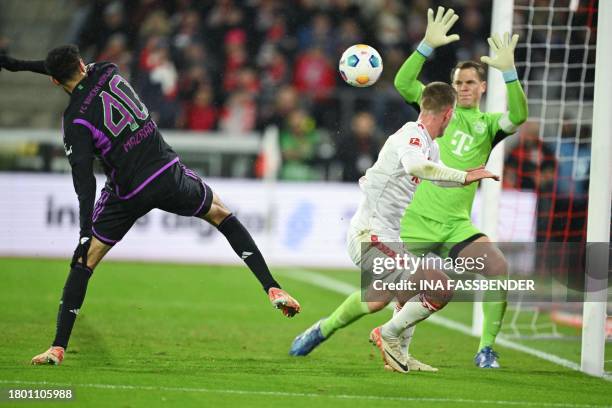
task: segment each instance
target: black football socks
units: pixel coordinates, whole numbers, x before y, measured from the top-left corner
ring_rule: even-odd
[[[232,213],[221,222],[217,228],[226,238],[235,252],[243,260],[260,282],[266,292],[272,287],[280,288],[280,285],[276,282],[272,276],[262,255],[250,234],[237,218]]]
[[[93,272],[92,270],[79,264],[75,264],[71,269],[64,287],[57,318],[56,336],[52,346],[59,346],[66,349],[76,317],[83,303],[87,288],[88,282]]]

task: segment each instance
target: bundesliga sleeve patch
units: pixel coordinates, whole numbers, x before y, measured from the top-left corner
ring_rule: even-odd
[[[421,147],[421,143],[420,139],[416,137],[411,137],[408,144],[416,146]]]

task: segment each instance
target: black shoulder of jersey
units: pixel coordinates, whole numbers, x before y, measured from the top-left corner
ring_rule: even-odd
[[[79,83],[71,95],[69,104],[64,112],[64,124],[71,122],[75,117],[83,115],[91,103],[93,96],[99,94],[100,89],[110,80],[114,73],[118,73],[118,68],[116,64],[109,62],[92,63],[87,65],[87,77]]]
[[[100,71],[104,70],[104,69],[109,67],[113,67],[119,69],[117,65],[111,62],[103,61],[104,62],[99,62],[91,63],[86,66],[87,68],[88,75],[90,74],[94,74],[94,75]]]

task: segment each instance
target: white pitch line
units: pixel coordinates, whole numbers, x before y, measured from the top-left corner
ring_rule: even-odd
[[[0,380],[0,384],[10,384],[47,387],[58,387],[67,388],[78,387],[100,389],[123,390],[136,390],[193,393],[212,393],[234,395],[269,396],[309,398],[322,398],[352,400],[395,401],[402,402],[424,402],[466,404],[472,406],[479,404],[518,406],[529,406],[553,408],[599,408],[610,407],[605,405],[572,404],[564,403],[544,403],[524,401],[490,400],[480,400],[457,398],[397,397],[390,397],[370,395],[328,394],[270,391],[241,390],[233,389],[221,389],[182,387],[151,386],[141,385],[115,384],[81,383],[64,383],[41,381]]]
[[[287,277],[327,289],[331,291],[345,295],[348,295],[360,289],[352,285],[318,273],[304,270],[293,270],[289,273],[285,274]],[[501,337],[495,341],[499,345],[531,355],[575,371],[580,371],[580,365],[574,362],[555,355],[532,348]],[[427,319],[428,322],[453,330],[472,337],[478,337],[473,334],[470,327],[464,324],[434,314]],[[612,382],[612,375],[606,375],[602,378]],[[393,308],[390,304],[388,307]]]

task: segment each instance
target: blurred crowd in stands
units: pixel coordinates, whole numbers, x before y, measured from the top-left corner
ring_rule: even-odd
[[[115,62],[136,88],[161,127],[201,131],[216,130],[234,133],[261,130],[271,124],[279,127],[284,161],[282,178],[305,180],[329,177],[329,159],[336,159],[343,180],[354,181],[375,159],[383,137],[414,117],[414,111],[404,103],[393,89],[393,78],[398,68],[422,38],[426,25],[426,10],[435,2],[428,0],[403,1],[399,0],[143,0],[135,1],[101,0],[89,1],[78,1],[67,40],[77,44],[90,60]],[[455,9],[461,17],[454,31],[461,35],[462,42],[437,50],[433,63],[429,63],[421,78],[424,82],[448,79],[450,69],[458,59],[476,58],[488,52],[486,40],[490,23],[490,1],[482,0],[456,1]],[[378,49],[384,57],[385,69],[380,82],[370,89],[353,89],[342,83],[337,71],[338,58],[346,47],[357,43],[367,43]]]
[[[233,135],[265,130],[271,124],[278,128],[282,162],[279,177],[285,180],[332,180],[355,181],[374,163],[386,136],[417,116],[393,88],[394,75],[425,34],[427,9],[440,3],[431,0],[72,0],[66,3],[75,8],[65,41],[78,44],[87,61],[110,61],[116,63],[141,96],[160,128],[214,132]],[[567,11],[552,11],[549,0],[515,0],[514,26],[523,39],[528,38],[532,44],[549,42],[553,46],[519,46],[516,51],[517,68],[530,101],[530,113],[536,120],[526,123],[508,145],[503,188],[537,192],[538,210],[537,239],[580,239],[584,238],[588,188],[591,127],[584,119],[582,100],[592,107],[597,0],[581,3],[570,19],[567,0],[554,3]],[[451,32],[460,34],[462,40],[438,49],[420,74],[421,82],[448,81],[451,68],[460,60],[477,60],[490,51],[486,40],[490,30],[492,0],[455,0],[450,2],[460,18]],[[366,89],[353,88],[343,83],[337,72],[338,58],[348,46],[358,43],[371,44],[382,54],[385,66],[378,84]],[[9,48],[7,38],[0,37],[0,53]],[[249,176],[262,176],[257,160]],[[561,29],[547,30],[552,23]]]

